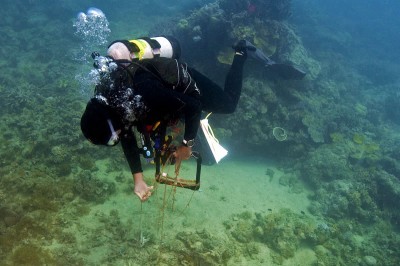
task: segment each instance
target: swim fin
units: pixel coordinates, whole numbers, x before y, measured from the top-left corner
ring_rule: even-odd
[[[279,75],[282,79],[289,80],[298,80],[303,79],[306,74],[304,71],[292,65],[275,63],[274,64],[268,65],[266,66],[268,70]]]
[[[283,64],[277,63],[265,55],[261,50],[256,47],[250,42],[246,40],[247,54],[249,55],[258,61],[259,61],[265,65],[267,69],[278,75],[282,78],[288,80],[303,79],[306,74],[306,72],[293,65]]]

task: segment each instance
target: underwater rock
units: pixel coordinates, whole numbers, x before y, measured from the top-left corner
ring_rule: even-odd
[[[269,168],[268,167],[265,173],[269,178],[269,182],[272,182],[275,174],[275,171],[273,169]]]
[[[248,243],[252,241],[254,237],[253,236],[253,225],[249,222],[244,220],[240,220],[232,231],[232,236],[238,241],[242,243]]]
[[[290,179],[288,175],[282,175],[279,179],[279,184],[283,186],[289,186],[289,181]]]
[[[273,178],[275,173],[275,171],[273,169],[269,168],[268,167],[265,174],[270,177]]]

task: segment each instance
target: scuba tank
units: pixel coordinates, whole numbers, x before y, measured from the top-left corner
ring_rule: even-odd
[[[160,57],[175,59],[179,59],[181,55],[181,50],[179,42],[175,38],[171,36],[161,36],[159,37],[142,37],[137,39],[129,40],[117,40],[111,43],[108,47],[110,49],[114,44],[119,43],[123,43],[130,52],[131,59],[136,59],[140,60],[145,59],[150,59]]]

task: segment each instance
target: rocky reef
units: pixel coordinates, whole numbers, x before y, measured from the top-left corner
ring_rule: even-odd
[[[301,41],[291,26],[285,21],[289,17],[291,8],[290,1],[250,1],[252,2],[237,0],[239,1],[216,1],[206,5],[195,11],[188,17],[180,19],[172,33],[180,39],[183,46],[183,51],[203,51],[189,55],[188,54],[187,59],[194,62],[198,65],[205,67],[215,63],[209,59],[214,59],[220,63],[229,64],[232,56],[231,48],[232,44],[241,39],[246,39],[252,42],[268,56],[281,63],[289,63],[300,65],[306,69],[310,77],[316,77],[318,74],[318,63],[310,58],[303,46]],[[203,53],[207,54],[206,61]]]
[[[302,143],[303,131],[307,132],[307,128],[313,118],[304,119],[310,108],[304,101],[308,83],[317,78],[320,72],[320,63],[311,57],[303,45],[301,39],[288,21],[291,11],[291,1],[215,1],[191,12],[189,16],[180,19],[170,32],[181,41],[184,58],[199,70],[222,83],[228,66],[231,62],[233,54],[231,46],[240,39],[246,39],[252,42],[268,56],[276,62],[301,66],[308,74],[305,82],[281,80],[266,69],[262,63],[249,59],[246,68],[246,76],[241,100],[235,114],[218,120],[215,124],[216,132],[221,132],[223,137],[239,146],[261,146],[265,145],[274,146],[279,150],[288,146],[277,142],[272,133],[274,127],[283,127],[288,135],[286,143],[291,143],[290,149],[299,150]],[[316,124],[310,127],[311,136],[319,142],[322,137],[318,131],[312,131]],[[232,136],[243,135],[239,142]],[[249,129],[243,132],[243,128]]]
[[[245,37],[277,62],[299,65],[308,72],[304,80],[289,81],[277,78],[256,61],[247,60],[242,98],[235,113],[229,116],[212,116],[212,123],[216,136],[245,156],[247,151],[274,158],[284,173],[278,182],[295,194],[305,189],[300,181],[304,181],[312,190],[310,206],[301,213],[288,208],[260,211],[244,210],[219,223],[220,229],[199,227],[195,229],[186,223],[169,224],[165,231],[175,228],[162,239],[157,235],[161,219],[153,215],[154,221],[135,228],[143,212],[134,210],[129,218],[123,215],[125,204],[114,206],[127,194],[132,201],[132,183],[123,156],[119,150],[98,149],[86,142],[80,133],[79,121],[87,99],[74,77],[81,69],[74,58],[80,47],[70,24],[71,14],[80,6],[76,3],[47,1],[40,9],[39,1],[14,1],[6,0],[0,13],[2,17],[0,91],[1,124],[0,147],[0,265],[138,265],[274,265],[287,264],[303,251],[311,252],[308,265],[398,265],[400,250],[400,214],[398,206],[400,199],[399,105],[398,80],[378,70],[398,67],[393,62],[381,68],[366,69],[365,61],[350,57],[343,49],[356,40],[343,29],[328,31],[312,13],[302,14],[303,25],[296,25],[291,15],[295,10],[291,1],[268,0],[240,1],[221,0],[206,4],[166,21],[165,25],[171,26],[168,32],[181,40],[185,60],[221,84],[230,63],[233,43]],[[286,138],[277,139],[273,132],[275,128],[282,128]],[[159,211],[157,204],[150,201],[151,211]],[[266,175],[271,181],[275,173],[269,169]],[[306,35],[305,25],[312,28],[312,34]],[[309,43],[318,43],[311,51]],[[225,195],[220,200],[227,204]]]

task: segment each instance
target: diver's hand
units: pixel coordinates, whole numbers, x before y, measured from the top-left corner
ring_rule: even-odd
[[[173,154],[173,155],[175,158],[175,172],[176,176],[178,176],[182,160],[186,160],[189,159],[192,153],[192,148],[184,145],[180,145],[182,146],[179,146]]]
[[[181,145],[176,150],[173,155],[175,156],[177,162],[180,161],[189,159],[192,153],[192,148],[187,146]]]
[[[145,201],[151,196],[153,188],[155,188],[153,186],[149,186],[144,182],[143,177],[143,173],[139,172],[141,173],[137,173],[133,174],[134,182],[134,192],[139,198],[142,202]]]

